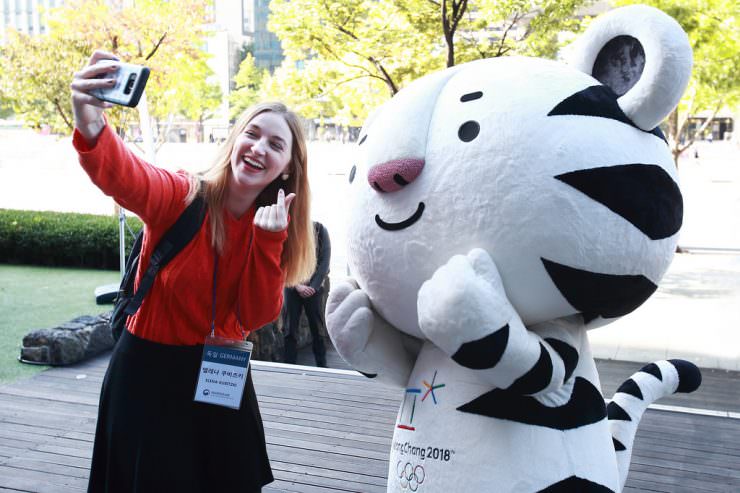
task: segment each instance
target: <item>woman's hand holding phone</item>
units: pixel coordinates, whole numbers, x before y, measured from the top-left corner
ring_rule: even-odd
[[[116,83],[115,79],[101,77],[117,71],[118,67],[116,63],[118,59],[115,55],[97,49],[92,55],[87,66],[75,74],[70,86],[72,93],[72,103],[75,126],[90,145],[94,146],[100,133],[105,125],[102,115],[104,109],[112,107],[111,103],[103,101],[92,95],[90,91],[113,87]]]
[[[150,71],[148,67],[121,62],[115,55],[98,50],[92,56],[84,69],[76,73],[71,84],[75,124],[88,141],[95,141],[103,127],[102,110],[114,104],[131,107],[135,107],[143,94]]]

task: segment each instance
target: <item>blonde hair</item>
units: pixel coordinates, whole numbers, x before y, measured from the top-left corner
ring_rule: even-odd
[[[223,253],[225,238],[225,229],[223,215],[226,200],[227,184],[232,175],[231,164],[231,153],[238,136],[244,131],[249,122],[262,113],[273,112],[282,116],[290,129],[292,136],[291,157],[286,172],[290,175],[284,182],[280,176],[264,188],[255,201],[256,208],[276,203],[278,191],[281,187],[287,196],[290,192],[297,194],[290,207],[290,220],[288,228],[288,237],[284,245],[281,260],[281,266],[286,276],[285,283],[289,286],[296,285],[309,279],[315,269],[316,260],[314,235],[310,212],[310,192],[307,169],[307,151],[304,134],[298,117],[283,104],[278,102],[266,102],[257,104],[246,110],[234,126],[225,142],[220,146],[213,164],[209,169],[197,176],[193,176],[186,202],[190,203],[198,193],[202,194],[208,209],[212,245],[219,254]],[[200,187],[200,179],[204,186]]]

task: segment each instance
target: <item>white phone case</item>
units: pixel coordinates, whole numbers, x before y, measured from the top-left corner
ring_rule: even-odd
[[[119,70],[110,74],[106,74],[103,78],[115,78],[116,83],[112,88],[97,89],[90,92],[99,99],[120,105],[131,107],[135,107],[138,103],[143,92],[150,73],[150,69],[144,66],[118,62]]]

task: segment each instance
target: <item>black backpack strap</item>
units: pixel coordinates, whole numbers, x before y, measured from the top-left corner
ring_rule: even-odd
[[[143,231],[141,229],[135,237],[133,244],[125,265],[125,274],[119,288],[119,297],[131,296],[133,294],[136,271],[135,267],[138,263],[143,241]]]
[[[133,315],[138,310],[146,295],[152,286],[157,273],[189,243],[200,229],[205,217],[206,207],[202,197],[199,193],[194,200],[186,208],[176,221],[164,235],[153,251],[149,264],[130,303],[126,307],[124,312],[128,315]]]

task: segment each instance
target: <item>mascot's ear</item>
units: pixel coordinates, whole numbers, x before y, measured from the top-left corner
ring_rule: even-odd
[[[686,34],[675,20],[658,9],[641,5],[634,5],[613,10],[595,19],[583,35],[569,47],[568,63],[591,76],[617,93],[619,108],[640,128],[648,132],[656,127],[677,105],[690,78],[692,63],[692,51]]]

